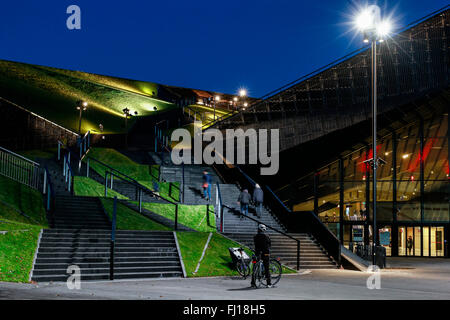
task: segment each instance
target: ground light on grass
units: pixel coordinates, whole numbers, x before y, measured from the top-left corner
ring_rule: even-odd
[[[74,176],[74,182],[73,186],[74,190],[74,195],[78,196],[104,197],[105,191],[105,186],[90,178],[79,176]],[[108,188],[107,192],[107,196],[111,198],[115,196],[119,199],[128,199],[127,197],[115,191]]]
[[[209,213],[207,205],[183,205],[179,204],[178,207],[178,223],[179,223],[192,229],[202,232],[216,232],[216,227],[214,210],[213,206],[209,206]],[[143,207],[148,210],[165,217],[174,221],[175,219],[175,205],[170,204],[152,203],[143,203]]]
[[[171,231],[172,229],[158,223],[142,215],[120,203],[117,203],[116,220],[116,225],[118,230],[136,230],[159,231]],[[114,199],[107,199],[103,198],[101,200],[104,207],[106,211],[112,220]]]

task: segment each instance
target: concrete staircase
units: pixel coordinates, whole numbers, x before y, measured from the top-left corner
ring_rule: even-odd
[[[48,216],[52,229],[44,230],[40,239],[37,254],[32,273],[32,281],[66,281],[70,275],[67,272],[67,268],[72,265],[80,266],[82,280],[109,280],[111,223],[108,216],[104,211],[99,199],[95,197],[79,197],[71,195],[65,188],[61,165],[54,160],[43,160],[42,163],[48,167],[55,192],[54,214]],[[172,232],[151,231],[128,231],[116,230],[115,265],[115,279],[140,278],[178,277],[183,275],[175,240]]]
[[[292,237],[300,240],[300,269],[322,269],[337,268],[335,262],[330,259],[326,253],[316,241],[312,237],[307,234],[301,233],[296,234],[288,233]],[[295,269],[297,265],[297,242],[281,234],[272,232],[268,232],[270,238],[272,243],[272,247],[271,252],[272,256],[280,258],[281,263]],[[224,235],[242,244],[254,249],[253,234],[239,233],[225,233]]]
[[[100,200],[94,197],[81,197],[66,195],[57,195],[55,201],[55,207],[52,224],[53,227],[59,229],[86,229],[109,230],[112,228],[108,217],[103,210]]]
[[[223,215],[224,222],[223,231],[224,235],[246,246],[253,247],[253,237],[256,233],[258,228],[258,223],[246,218],[240,218],[240,206],[236,203],[241,191],[235,184],[224,184],[210,167],[199,165],[185,165],[185,204],[207,204],[206,200],[202,198],[202,174],[204,170],[208,171],[212,178],[213,183],[211,204],[215,204],[216,190],[216,183],[219,182],[219,187],[224,208]],[[315,240],[306,234],[289,234],[293,237],[300,240],[300,267],[303,269],[336,268],[336,264],[330,259],[326,253]],[[268,233],[272,241],[272,251],[273,255],[279,257],[281,262],[286,265],[294,268],[296,267],[297,247],[297,242],[275,231],[268,229]],[[249,211],[249,216],[279,231],[286,232],[286,228],[270,212],[267,208],[263,208],[260,219],[256,215],[256,211],[254,207],[250,206]],[[182,167],[165,162],[167,163],[161,166],[161,178],[167,181],[182,181]],[[219,226],[219,220],[215,223]],[[253,189],[248,191],[252,193]]]
[[[40,282],[55,281],[66,281],[69,276],[66,269],[71,265],[77,265],[81,271],[81,280],[109,280],[110,256],[110,231],[104,230],[96,230],[50,229],[43,232],[40,242],[39,248],[32,275],[32,280]],[[149,231],[117,231],[114,264],[115,279],[177,277],[182,276],[182,270],[173,234],[172,232]]]

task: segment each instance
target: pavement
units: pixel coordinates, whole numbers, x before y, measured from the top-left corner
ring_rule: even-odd
[[[397,299],[414,300],[418,299],[431,300],[450,300],[450,259],[390,258],[388,262],[388,268],[381,271],[380,276],[380,289],[368,289],[367,284],[369,277],[373,278],[374,274],[365,272],[345,270],[328,269],[320,270],[302,270],[300,274],[284,275],[279,283],[273,288],[250,289],[250,279],[244,280],[237,277],[229,277],[174,279],[170,279],[88,282],[81,282],[81,289],[68,289],[65,283],[18,284],[0,282],[0,299],[79,299],[84,300],[101,299],[146,300],[150,299],[171,300],[302,300],[340,299],[351,300],[357,299],[368,300],[393,300]]]

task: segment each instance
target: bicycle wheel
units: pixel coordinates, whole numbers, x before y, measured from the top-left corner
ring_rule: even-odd
[[[282,272],[282,267],[279,261],[275,259],[271,258],[269,262],[269,267],[271,278],[271,284],[274,285],[278,283],[280,281]],[[263,280],[263,284],[266,285],[267,285],[267,280],[264,276]]]
[[[259,288],[266,285],[266,280],[264,274],[264,268],[262,262],[259,262],[254,265],[253,275],[252,275],[254,278],[256,287]]]
[[[250,268],[249,264],[247,264],[243,261],[238,261],[236,265],[237,270],[238,272],[244,279],[247,278],[250,273]]]

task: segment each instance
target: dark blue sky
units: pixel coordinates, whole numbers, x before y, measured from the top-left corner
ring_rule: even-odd
[[[318,0],[312,1],[290,0],[185,0],[145,1],[57,0],[2,0],[0,6],[0,59],[18,61],[181,86],[235,93],[239,87],[247,87],[251,96],[260,96],[325,64],[361,46],[361,39],[348,32],[352,7],[349,0]],[[395,11],[396,25],[400,27],[448,4],[449,0],[382,0],[377,3],[386,7],[387,12]],[[82,30],[72,32],[66,28],[66,8],[72,4],[80,6],[82,13]]]

